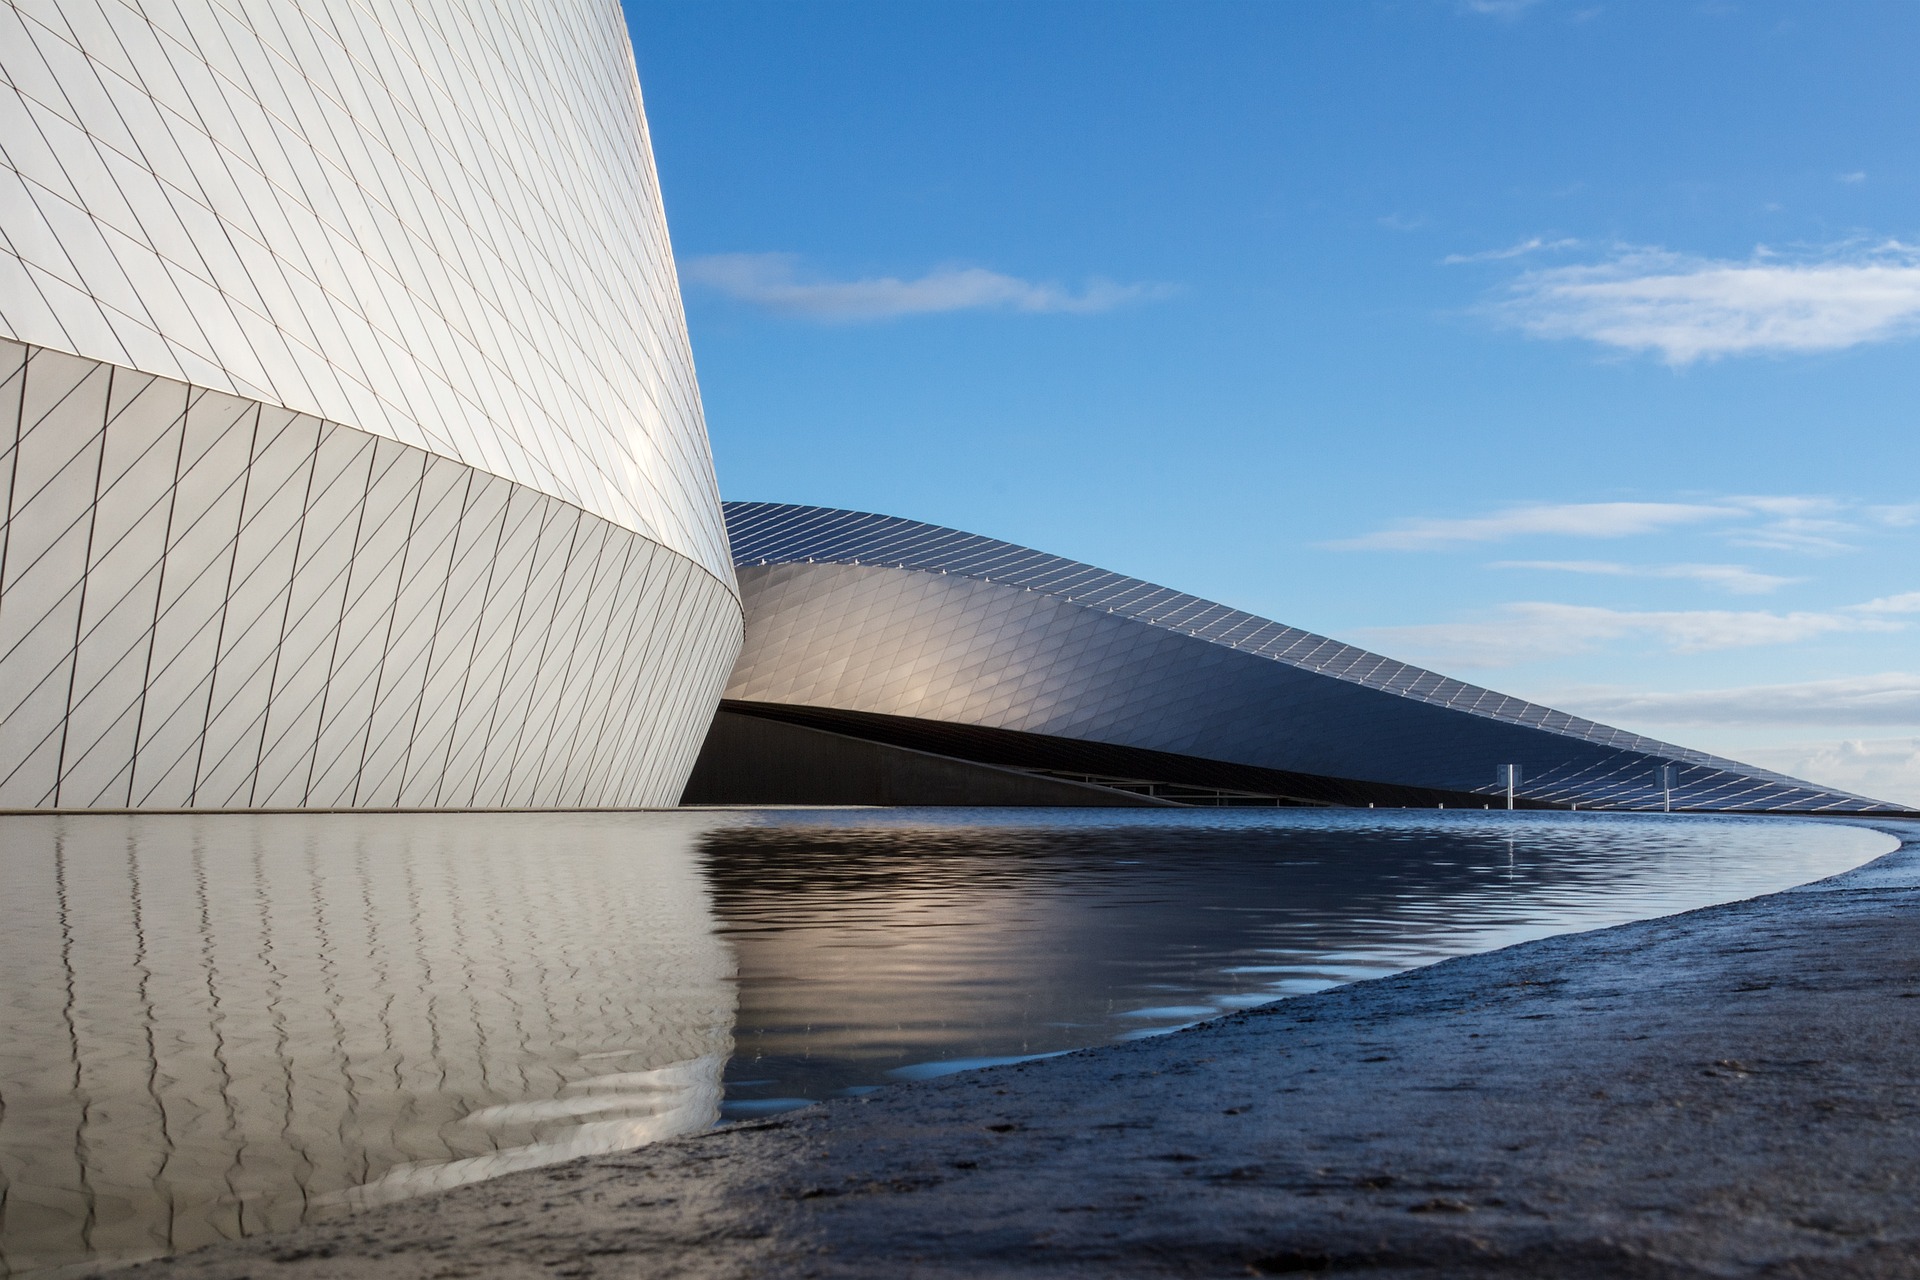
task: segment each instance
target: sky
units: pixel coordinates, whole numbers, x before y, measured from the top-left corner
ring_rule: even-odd
[[[1879,797],[1920,804],[1920,130],[1920,6],[1901,0],[1787,4],[1517,0],[1081,3],[626,0],[723,496],[874,510],[988,534],[1168,585],[1612,724]]]

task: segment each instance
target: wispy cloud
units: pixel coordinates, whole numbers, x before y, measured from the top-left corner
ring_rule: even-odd
[[[1920,503],[1893,505],[1874,505],[1866,508],[1867,517],[1876,523],[1888,527],[1901,528],[1910,527],[1920,523]]]
[[[1400,213],[1392,213],[1375,218],[1377,224],[1390,230],[1401,231],[1410,231],[1419,229],[1427,224],[1426,216]]]
[[[1873,600],[1855,607],[1858,612],[1873,614],[1899,614],[1920,613],[1920,591],[1911,591]]]
[[[1511,19],[1519,16],[1539,2],[1539,0],[1459,0],[1460,7],[1463,11],[1484,15]]]
[[[1532,503],[1473,517],[1411,517],[1358,537],[1324,544],[1337,549],[1427,551],[1534,536],[1593,538],[1618,538],[1666,532],[1694,525],[1715,524],[1714,535],[1730,545],[1814,555],[1847,551],[1888,531],[1920,525],[1920,505],[1874,505],[1822,496],[1778,495],[1733,495],[1692,502]],[[1528,561],[1532,567],[1559,566],[1570,572],[1611,573],[1695,578],[1738,590],[1739,568],[1713,565],[1669,566],[1660,570],[1598,567],[1601,561]]]
[[[1836,180],[1846,184],[1859,184],[1866,181],[1867,175],[1864,171],[1852,171],[1836,175]]]
[[[1777,612],[1720,610],[1634,611],[1543,602],[1506,603],[1477,620],[1370,629],[1365,635],[1368,644],[1398,656],[1405,654],[1444,667],[1496,667],[1590,651],[1605,644],[1624,641],[1648,643],[1682,654],[1797,642],[1836,632],[1905,630],[1905,623],[1855,610]]]
[[[1676,730],[1714,732],[1723,740],[1715,747],[1743,760],[1823,784],[1920,807],[1920,737],[1876,738],[1872,737],[1780,744],[1777,730],[1825,730],[1830,733],[1902,731],[1920,727],[1920,673],[1888,672],[1834,679],[1693,691],[1651,692],[1604,688],[1573,688],[1550,694],[1547,703],[1605,722],[1657,734]]]
[[[1577,247],[1580,243],[1577,239],[1567,238],[1549,240],[1536,236],[1506,247],[1470,253],[1450,254],[1441,260],[1443,264],[1454,265],[1481,262],[1509,260],[1538,252]]]
[[[1614,502],[1606,503],[1540,504],[1521,505],[1488,515],[1457,518],[1412,518],[1375,532],[1328,545],[1344,549],[1421,550],[1498,541],[1529,535],[1550,535],[1596,538],[1609,538],[1643,534],[1737,515],[1739,509],[1720,505],[1656,502]]]
[[[1730,531],[1726,540],[1733,545],[1755,549],[1784,551],[1818,555],[1851,550],[1854,545],[1850,537],[1859,532],[1859,526],[1850,521],[1801,517],[1782,517],[1758,525]]]
[[[1825,726],[1839,728],[1861,726],[1920,726],[1920,675],[1896,672],[1857,677],[1697,691],[1651,692],[1608,690],[1578,690],[1565,693],[1557,704],[1597,719],[1663,726],[1718,727],[1777,725]]]
[[[1871,248],[1848,247],[1795,261],[1761,250],[1745,261],[1707,259],[1651,249],[1629,249],[1602,263],[1538,269],[1524,273],[1493,309],[1503,320],[1539,337],[1582,339],[1621,350],[1656,353],[1675,367],[1731,355],[1828,351],[1900,337],[1920,326],[1920,249],[1890,241]]]
[[[913,279],[887,276],[848,280],[830,280],[803,271],[797,255],[773,254],[720,254],[693,259],[682,267],[683,277],[768,310],[825,322],[848,322],[971,310],[1002,310],[1035,313],[1093,314],[1135,302],[1168,296],[1173,291],[1166,285],[1122,284],[1095,278],[1076,290],[1056,283],[1031,281],[977,267],[943,267]]]
[[[1655,565],[1633,565],[1604,561],[1586,561],[1515,560],[1495,562],[1493,568],[1562,572],[1591,575],[1644,578],[1690,580],[1735,594],[1764,594],[1795,581],[1791,578],[1758,572],[1744,566],[1728,564],[1694,563]]]
[[[1740,757],[1767,768],[1876,798],[1920,808],[1920,737],[1885,739],[1853,739],[1744,749]]]

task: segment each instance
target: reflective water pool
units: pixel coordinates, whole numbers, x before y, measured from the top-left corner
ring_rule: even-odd
[[[891,810],[489,815],[94,816],[0,818],[0,1274],[182,1249],[387,1199],[975,1064],[1162,1032],[1214,1013],[1562,930],[1593,927],[1766,892],[1854,866],[1893,847],[1892,838],[1855,826],[1764,819],[1415,811],[1177,811]]]

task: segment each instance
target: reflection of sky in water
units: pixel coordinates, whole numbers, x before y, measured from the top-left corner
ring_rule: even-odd
[[[819,1099],[895,1079],[923,1078],[951,1060],[1003,1060],[1167,1032],[1207,1016],[1569,929],[1590,928],[1762,893],[1829,874],[1892,847],[1892,839],[1859,829],[1769,819],[1379,810],[1049,811],[888,810],[861,813],[763,812],[755,823],[712,829],[700,840],[716,909],[739,960],[740,994],[725,1113],[764,1114],[766,1098]]]
[[[301,1218],[647,1141],[828,1096],[1166,1030],[1204,1016],[1488,946],[1763,892],[1859,863],[1892,843],[1864,829],[1762,821],[1376,811],[919,811],[631,814],[11,817],[0,828],[0,1274],[94,1257],[135,1257],[293,1225]]]

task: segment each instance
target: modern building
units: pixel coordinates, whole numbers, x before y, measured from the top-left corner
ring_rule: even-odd
[[[615,0],[224,5],[55,0],[0,8],[0,770],[0,808],[494,807],[671,804],[679,795],[740,641],[740,611],[631,49]]]
[[[686,795],[688,802],[1505,805],[1509,780],[1518,806],[1794,812],[1895,812],[1895,807],[1584,720],[1163,587],[993,539],[886,516],[784,504],[734,502],[725,509],[746,616],[746,642]]]

